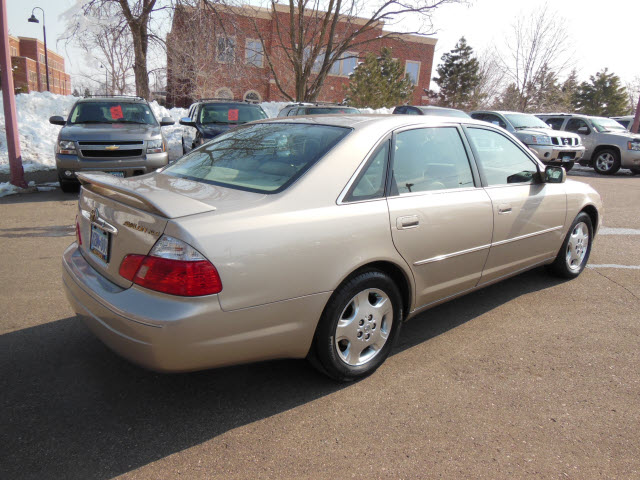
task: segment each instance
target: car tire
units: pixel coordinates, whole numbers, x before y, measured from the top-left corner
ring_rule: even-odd
[[[74,193],[78,192],[80,187],[80,183],[76,181],[70,180],[63,180],[62,178],[58,177],[59,184],[61,189],[64,193]]]
[[[632,174],[635,175],[640,175],[640,168],[632,168],[630,169]]]
[[[620,169],[621,165],[619,153],[615,150],[611,149],[601,149],[597,154],[593,160],[593,167],[596,172],[603,175],[613,175]]]
[[[553,263],[548,266],[548,270],[555,275],[560,277],[569,279],[576,278],[584,269],[588,261],[590,255],[593,239],[593,227],[591,219],[585,212],[581,212],[576,217],[573,222]]]
[[[346,281],[334,291],[320,319],[314,340],[313,351],[310,355],[313,364],[323,373],[336,380],[347,382],[362,378],[374,372],[387,358],[400,331],[403,318],[402,298],[398,288],[390,277],[378,270],[366,270],[358,273]]]
[[[570,162],[566,162],[561,165],[564,167],[566,172],[569,172],[574,166],[575,162],[571,161]]]

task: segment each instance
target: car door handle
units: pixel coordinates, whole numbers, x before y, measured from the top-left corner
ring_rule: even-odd
[[[405,229],[416,228],[419,224],[419,220],[417,215],[413,215],[409,216],[398,217],[396,223],[398,230]]]
[[[502,204],[498,206],[498,214],[508,214],[512,212],[512,208],[511,205],[507,204]]]

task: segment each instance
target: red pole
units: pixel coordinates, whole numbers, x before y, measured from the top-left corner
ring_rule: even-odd
[[[636,110],[634,119],[631,130],[632,133],[637,134],[638,132],[639,125],[640,121],[640,96],[639,94],[638,104],[636,108]]]
[[[17,187],[23,188],[27,187],[24,177],[17,124],[17,116],[15,100],[11,58],[9,49],[8,26],[6,10],[6,0],[0,0],[0,67],[2,71],[1,79],[7,142],[10,167],[10,182]]]

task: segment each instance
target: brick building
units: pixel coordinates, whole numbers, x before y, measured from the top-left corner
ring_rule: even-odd
[[[215,12],[201,8],[187,7],[176,8],[171,30],[167,37],[167,92],[169,104],[185,107],[197,98],[216,97],[262,101],[285,101],[267,64],[267,56],[271,58],[279,81],[285,91],[295,99],[295,80],[291,72],[291,63],[286,60],[285,44],[289,36],[289,8],[283,5],[276,5],[275,11],[250,6],[229,8]],[[429,104],[424,92],[429,90],[436,39],[428,37],[407,34],[387,36],[380,23],[357,40],[360,46],[345,54],[333,66],[326,78],[318,96],[317,101],[343,102],[349,81],[349,75],[368,52],[379,54],[382,47],[390,48],[395,59],[399,60],[415,84],[412,105]],[[352,18],[338,23],[336,35],[341,35],[364,23],[366,19]],[[313,66],[310,81],[315,79]]]
[[[47,91],[44,43],[34,38],[9,36],[9,45],[13,71],[14,86],[17,93],[28,93],[34,91]],[[47,49],[48,55],[50,92],[58,94],[71,95],[71,86],[70,75],[65,72],[64,58],[51,50]]]

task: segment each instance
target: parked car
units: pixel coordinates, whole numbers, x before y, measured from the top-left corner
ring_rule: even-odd
[[[563,278],[575,278],[584,270],[601,217],[600,195],[585,183],[567,181],[564,168],[543,165],[516,138],[501,129],[482,122],[428,116],[378,115],[346,115],[272,119],[244,125],[217,137],[159,172],[136,178],[117,178],[104,174],[83,174],[76,226],[77,240],[63,254],[63,284],[73,309],[105,344],[131,361],[158,371],[185,371],[284,357],[311,358],[320,370],[339,380],[354,380],[372,372],[387,358],[403,322],[433,306],[542,264]]]
[[[631,134],[618,122],[610,118],[571,114],[538,114],[537,116],[556,130],[577,133],[582,138],[582,142],[586,149],[580,164],[590,165],[598,174],[613,175],[621,168],[627,168],[636,174],[640,174],[640,135]]]
[[[56,168],[60,187],[65,192],[77,191],[79,184],[76,178],[79,171],[104,171],[116,176],[125,177],[146,174],[168,164],[167,144],[160,127],[175,124],[170,116],[157,121],[147,101],[140,97],[110,96],[80,98],[73,106],[67,119],[61,116],[53,116],[49,118],[50,123],[62,126],[55,145]]]
[[[584,154],[585,148],[581,143],[580,135],[569,132],[559,134],[534,115],[524,113],[504,111],[475,111],[470,114],[472,118],[497,125],[505,129],[514,135],[533,152],[539,160],[546,164],[555,164],[563,166],[566,171],[572,170],[575,162],[580,160]]]
[[[609,117],[615,120],[622,125],[630,132],[633,125],[634,117],[635,119],[634,115],[629,115],[627,116],[621,116]]]
[[[434,106],[418,106],[405,105],[401,106],[396,106],[391,114],[425,115],[444,116],[463,118],[471,118],[468,114],[461,110],[457,109]]]
[[[183,155],[220,134],[236,126],[253,121],[267,118],[266,114],[260,105],[245,101],[237,101],[222,99],[203,99],[191,105],[188,111],[188,116],[181,119],[180,124],[188,128],[184,130],[181,141]]]
[[[287,105],[281,109],[277,116],[280,117],[292,116],[313,115],[338,114],[357,114],[361,113],[357,108],[325,103],[296,103]]]

